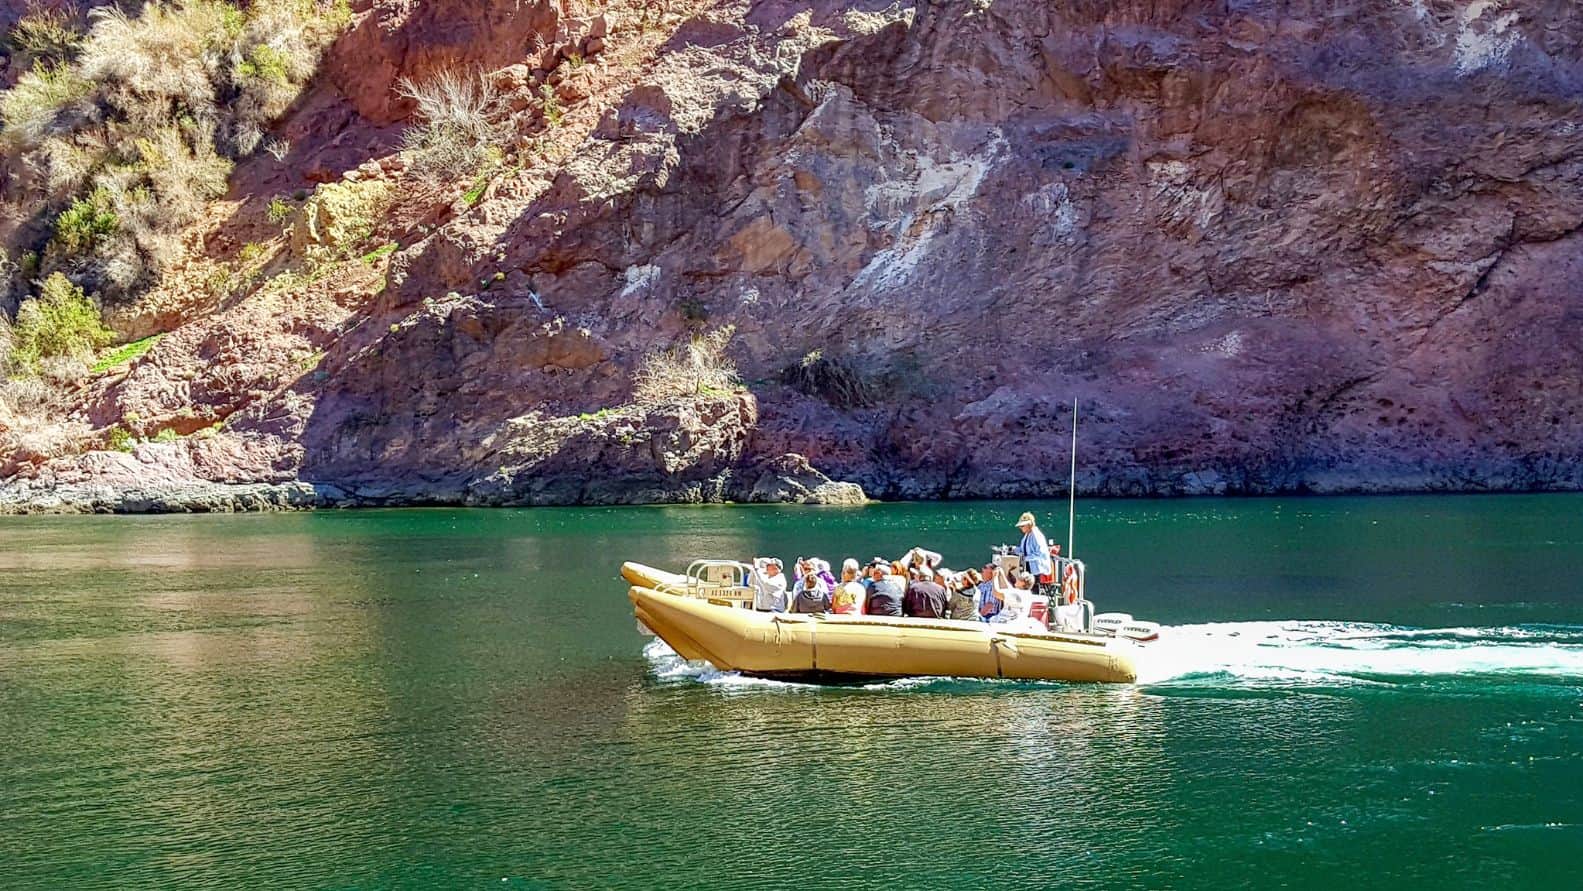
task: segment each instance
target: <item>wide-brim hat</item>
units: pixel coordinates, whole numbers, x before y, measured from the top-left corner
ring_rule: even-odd
[[[1026,525],[1035,525],[1036,521],[1034,515],[1030,512],[1024,512],[1018,519],[1015,525],[1019,527]]]

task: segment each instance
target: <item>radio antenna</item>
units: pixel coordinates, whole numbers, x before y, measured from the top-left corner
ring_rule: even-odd
[[[1071,469],[1069,481],[1069,517],[1067,557],[1075,560],[1074,544],[1075,526],[1075,478],[1077,459],[1078,399],[1074,398],[1073,409],[1073,422],[1071,452]]]

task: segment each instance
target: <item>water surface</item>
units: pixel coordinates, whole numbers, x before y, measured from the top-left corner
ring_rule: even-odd
[[[1006,540],[1022,504],[917,504],[848,509],[744,507],[339,512],[211,517],[0,518],[0,887],[520,887],[1049,885],[1327,887],[1405,883],[1473,887],[1572,883],[1583,844],[1583,497],[1507,496],[1083,503],[1076,542],[1098,604],[1175,626],[1145,664],[1145,684],[1112,687],[935,679],[831,690],[743,679],[682,662],[636,633],[616,570],[623,558],[678,567],[694,556],[892,556],[921,543],[966,567]],[[1065,540],[1064,504],[1042,504],[1046,531]]]

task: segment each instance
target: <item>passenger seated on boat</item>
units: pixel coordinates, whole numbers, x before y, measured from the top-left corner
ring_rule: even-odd
[[[903,615],[921,618],[944,618],[946,611],[947,592],[944,587],[936,582],[934,572],[926,565],[916,564],[911,567],[909,573],[911,580],[905,592],[903,602]]]
[[[817,568],[820,575],[827,583],[832,590],[838,583],[836,576],[832,573],[830,563],[822,559],[817,559]]]
[[[927,550],[921,547],[914,547],[896,562],[905,569],[909,569],[914,566],[923,566],[933,569],[937,569],[942,561],[942,554]]]
[[[777,558],[764,558],[754,558],[750,583],[755,592],[754,601],[754,609],[760,611],[785,612],[787,608],[787,593],[785,576],[781,573],[782,561]]]
[[[842,566],[842,581],[833,590],[830,611],[837,614],[862,614],[867,596],[867,590],[860,580],[860,568],[856,559],[847,557]]]
[[[791,611],[798,613],[824,613],[830,609],[832,588],[826,586],[825,582],[816,571],[807,571],[798,582],[791,596]]]
[[[996,594],[1004,602],[999,612],[989,620],[992,624],[1013,626],[1017,630],[1046,631],[1042,623],[1030,617],[1035,580],[1032,574],[1020,569],[1012,577],[1012,584],[1008,587],[997,587]]]
[[[895,616],[902,616],[902,601],[905,591],[904,585],[889,563],[880,560],[871,568],[871,584],[865,610],[868,615]]]
[[[949,618],[959,620],[974,620],[978,618],[978,587],[982,579],[977,570],[969,569],[952,578],[950,583],[946,586],[949,592],[947,608]]]
[[[981,570],[981,579],[976,592],[976,614],[981,621],[990,622],[1000,612],[1005,602],[997,590],[1004,585],[1004,569],[994,563],[988,563]]]
[[[888,565],[889,562],[879,557],[875,557],[870,561],[864,565],[861,571],[861,580],[865,590],[865,603],[868,594],[871,593],[876,576],[875,569],[881,565]]]
[[[1024,571],[1018,570],[1010,581],[1003,569],[998,568],[991,584],[990,595],[998,604],[998,609],[986,620],[992,624],[1009,624],[1018,622],[1027,616],[1029,607],[1032,582],[1032,576]]]
[[[836,585],[836,580],[830,571],[830,566],[828,562],[822,559],[813,557],[799,557],[797,563],[797,572],[799,579],[810,573],[816,574],[827,589],[832,591]]]

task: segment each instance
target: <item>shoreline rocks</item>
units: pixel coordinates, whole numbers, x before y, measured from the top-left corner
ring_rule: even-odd
[[[82,514],[223,513],[395,507],[528,507],[669,504],[794,504],[849,507],[901,501],[1046,499],[1067,497],[1065,481],[1004,480],[924,487],[915,480],[891,481],[869,492],[856,482],[832,480],[799,455],[786,456],[693,479],[628,481],[617,478],[564,477],[546,481],[532,490],[507,491],[474,484],[409,480],[370,481],[345,485],[301,480],[245,483],[165,479],[144,484],[14,478],[0,483],[0,515]],[[1583,479],[1538,477],[1515,467],[1490,468],[1490,476],[1472,476],[1470,469],[1402,470],[1391,475],[1326,473],[1289,486],[1228,486],[1203,474],[1171,479],[1152,479],[1142,475],[1079,474],[1078,496],[1084,498],[1307,497],[1358,495],[1563,493],[1583,491]]]

